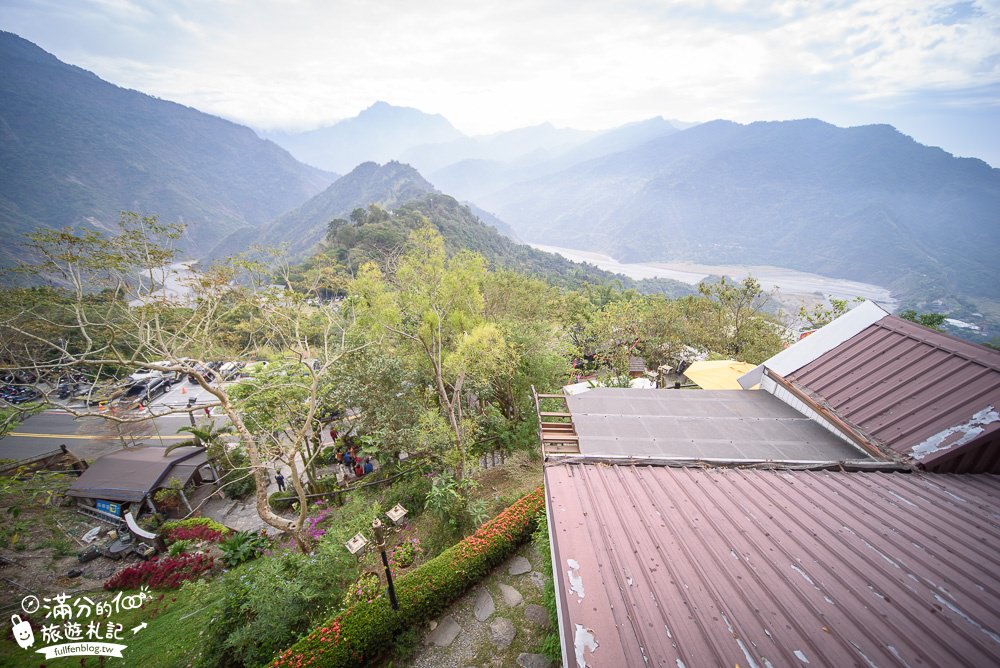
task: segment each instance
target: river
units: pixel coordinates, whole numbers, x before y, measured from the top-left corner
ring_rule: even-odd
[[[851,299],[857,296],[876,302],[892,312],[898,304],[888,289],[881,286],[856,281],[828,277],[781,267],[762,265],[713,265],[685,262],[653,263],[622,263],[607,255],[599,253],[537,244],[528,244],[537,249],[556,254],[575,262],[585,262],[607,271],[621,274],[637,280],[648,278],[669,278],[694,286],[710,275],[725,275],[740,281],[752,274],[766,291],[776,290],[782,300],[808,305],[817,303],[819,293],[828,298]]]
[[[153,296],[155,300],[165,299],[176,304],[185,304],[189,302],[192,291],[190,283],[195,277],[192,267],[197,264],[198,260],[188,260],[174,263],[154,271],[153,280],[157,285]],[[134,307],[147,303],[149,296],[133,299],[128,305]],[[141,274],[144,283],[148,281],[148,275]]]

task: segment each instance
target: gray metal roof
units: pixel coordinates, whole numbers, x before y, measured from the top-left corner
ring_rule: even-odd
[[[148,494],[175,477],[183,484],[187,483],[197,468],[207,463],[206,448],[190,446],[179,447],[164,456],[165,448],[152,446],[129,447],[97,458],[71,485],[66,494],[70,496],[128,502],[140,501]]]
[[[545,486],[563,646],[570,666],[758,666],[1000,666],[1000,477],[988,475],[817,472],[558,464],[545,467]]]
[[[578,438],[581,456],[604,457],[675,458],[743,461],[748,460],[833,461],[868,459],[868,455],[768,393],[755,391],[642,390],[636,389],[600,388],[566,398]]]
[[[1000,472],[1000,353],[889,315],[813,361],[787,374],[784,379],[801,389],[816,402],[834,412],[859,434],[886,449],[911,457],[925,469],[943,472]]]

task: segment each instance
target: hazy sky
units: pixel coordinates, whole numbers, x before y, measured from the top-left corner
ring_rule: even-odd
[[[482,134],[550,121],[558,126],[598,129],[659,115],[690,122],[724,118],[741,122],[816,117],[842,126],[888,122],[921,142],[1000,165],[1000,0],[961,2],[866,0],[862,2],[814,0],[743,1],[737,0],[498,0],[490,3],[467,0],[0,0],[0,27],[32,41],[63,60],[92,71],[106,80],[262,129],[307,129],[355,115],[378,99],[443,115],[466,134]]]

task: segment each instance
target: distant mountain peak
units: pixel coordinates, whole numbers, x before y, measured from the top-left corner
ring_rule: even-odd
[[[393,160],[382,164],[372,161],[363,162],[341,178],[346,179],[371,178],[377,175],[382,178],[389,178],[399,180],[408,179],[419,185],[423,189],[429,193],[436,189],[414,168],[407,164]]]
[[[300,160],[309,164],[341,173],[349,172],[361,163],[371,161],[383,163],[401,156],[410,148],[429,142],[448,142],[465,136],[439,114],[428,114],[416,108],[395,106],[384,101],[377,101],[356,116],[342,120],[332,125],[301,133],[276,133],[270,137]]]

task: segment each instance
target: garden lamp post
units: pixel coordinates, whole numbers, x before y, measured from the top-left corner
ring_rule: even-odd
[[[376,518],[372,523],[372,528],[375,538],[375,543],[380,552],[386,575],[388,592],[391,606],[393,610],[398,610],[398,604],[395,593],[391,571],[385,549],[386,545],[383,529],[383,525],[380,519]]]
[[[376,518],[371,525],[375,540],[374,544],[380,552],[385,571],[389,598],[393,610],[398,610],[398,603],[395,593],[391,570],[385,548],[386,548],[385,534],[386,528],[380,519]],[[368,540],[362,533],[358,533],[345,544],[348,551],[360,559],[368,544]],[[387,516],[391,519],[394,525],[399,525],[408,512],[400,503],[387,512]]]

